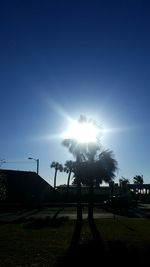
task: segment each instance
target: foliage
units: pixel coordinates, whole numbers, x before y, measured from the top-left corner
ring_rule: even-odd
[[[121,185],[125,185],[129,184],[129,179],[122,177],[119,179],[119,181]]]
[[[144,175],[135,175],[137,176],[133,177],[133,180],[134,184],[143,184],[144,183],[143,176]]]
[[[70,160],[68,161],[66,161],[64,165],[64,169],[63,167],[64,172],[69,173],[69,172],[73,172],[74,170],[75,164],[73,163],[76,163]]]
[[[57,173],[58,171],[62,172],[63,171],[63,167],[62,164],[58,163],[60,162],[55,162],[53,161],[50,166],[50,167],[55,169],[54,180],[54,189],[56,186],[56,181]]]
[[[51,168],[55,168],[55,170],[59,170],[61,173],[63,171],[63,167],[62,164],[58,163],[60,162],[54,162],[54,160],[51,164]]]
[[[67,185],[69,188],[71,174],[74,173],[75,173],[76,166],[76,162],[74,162],[70,160],[71,161],[66,161],[64,166],[64,170],[63,168],[64,172],[66,172],[68,175]]]
[[[105,150],[98,154],[93,157],[93,160],[86,159],[86,154],[85,156],[85,160],[80,164],[80,168],[81,182],[83,185],[90,185],[92,179],[93,184],[98,185],[102,183],[103,181],[107,183],[110,183],[115,177],[115,172],[117,169],[117,161],[113,158],[113,154],[112,151]]]
[[[73,139],[65,139],[62,143],[76,158],[76,166],[73,171],[74,173],[74,180],[73,184],[75,184],[79,181],[77,180],[80,179],[80,182],[84,185],[89,185],[92,179],[92,183],[101,184],[103,180],[104,181],[108,183],[109,183],[113,180],[115,176],[115,172],[117,169],[117,162],[113,157],[113,152],[108,150],[106,150],[102,151],[100,145],[99,140],[95,143],[79,143],[77,140]],[[90,119],[89,120],[84,116],[81,115],[79,119],[80,123],[89,121],[91,122],[92,121],[94,125],[96,125],[95,121]]]
[[[74,138],[72,139],[65,139],[62,144],[67,147],[72,154],[76,157],[76,166],[73,171],[74,171],[74,184],[77,184],[77,197],[78,201],[77,210],[77,222],[81,222],[82,218],[81,192],[81,184],[89,186],[89,199],[88,216],[89,222],[93,222],[93,212],[94,204],[93,206],[94,198],[94,184],[98,185],[102,183],[102,181],[109,183],[113,180],[115,176],[115,172],[117,169],[117,161],[113,157],[112,151],[104,150],[102,152],[98,136],[97,141],[95,140],[91,142],[80,142]],[[95,122],[91,120],[87,120],[84,116],[80,116],[79,121],[80,123],[89,122],[95,125]],[[100,131],[95,131],[98,132]]]

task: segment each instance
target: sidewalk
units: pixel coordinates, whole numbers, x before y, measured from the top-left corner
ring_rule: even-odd
[[[20,220],[44,219],[48,217],[51,218],[52,218],[56,215],[57,211],[51,210],[47,210],[49,209],[45,208],[41,210],[35,209],[28,211],[26,210],[22,212],[8,213],[4,213],[0,214],[0,223],[14,223]],[[98,211],[94,212],[94,218],[97,219],[105,219],[122,218],[126,219],[139,218],[147,218],[145,212],[138,209],[136,209],[132,210],[132,216],[126,216],[115,214],[110,211],[106,211],[106,210],[101,209]],[[77,216],[76,215],[76,211],[72,211],[70,212],[66,209],[63,210],[58,208],[58,215],[55,217],[59,218],[63,217],[67,217],[72,220],[76,220]],[[87,219],[88,218],[88,214],[87,211],[83,211],[83,219]]]
[[[0,223],[11,223],[21,219],[26,218],[29,216],[31,216],[39,211],[35,210],[37,209],[34,210],[21,212],[9,213],[4,213],[0,214]]]
[[[22,219],[26,220],[39,219],[44,219],[48,217],[51,218],[53,218],[56,213],[56,211],[49,211],[46,209],[44,209],[40,211],[38,209],[34,209],[36,210],[26,211],[22,213],[16,212],[18,213],[6,213],[0,214],[0,223],[14,223]],[[115,215],[115,217],[113,213],[101,210],[98,212],[94,212],[94,218],[97,219],[113,219],[114,217],[121,218],[125,216]],[[69,212],[64,210],[60,212],[59,212],[56,218],[67,217],[72,220],[76,220],[77,216],[76,217],[76,212]],[[83,219],[87,219],[88,217],[88,213],[83,211]]]

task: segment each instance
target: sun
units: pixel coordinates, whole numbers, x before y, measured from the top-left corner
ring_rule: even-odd
[[[96,143],[99,131],[98,127],[92,122],[91,121],[87,122],[72,121],[70,124],[68,131],[64,134],[64,138],[67,139],[75,139],[77,142],[82,143]]]

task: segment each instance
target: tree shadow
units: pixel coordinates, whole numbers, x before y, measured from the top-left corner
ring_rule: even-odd
[[[72,253],[73,252],[78,248],[80,240],[81,233],[82,227],[82,219],[78,219],[76,222],[76,224],[73,234],[71,242],[69,249],[69,253]]]
[[[134,266],[145,266],[146,261],[142,260],[140,251],[138,249],[135,245],[129,246],[124,242],[120,240],[114,240],[108,242],[108,249],[107,254],[108,260],[108,264],[115,265],[116,267],[123,266],[129,266],[127,265]]]
[[[91,229],[92,237],[93,235],[93,240],[95,244],[100,251],[100,254],[101,252],[104,256],[105,252],[105,248],[101,237],[96,225],[94,220],[93,218],[89,218],[88,220],[90,229]]]
[[[132,244],[128,245],[129,244],[122,240],[107,240],[104,247],[104,244],[100,234],[95,223],[94,219],[88,220],[89,224],[92,234],[92,240],[87,240],[86,243],[80,244],[80,240],[82,225],[82,220],[77,222],[74,231],[71,243],[69,248],[63,256],[59,258],[55,266],[56,267],[64,266],[67,267],[84,266],[88,267],[106,266],[113,266],[117,267],[130,265],[133,266],[146,266],[147,262],[149,259],[149,252],[150,246],[144,244],[143,249],[139,248],[136,244]]]
[[[99,263],[107,260],[104,246],[99,232],[94,221],[94,218],[93,220],[89,220],[89,226],[91,230],[93,238],[92,240],[88,240],[85,244],[80,244],[80,240],[83,221],[81,219],[76,221],[76,224],[72,238],[71,243],[68,250],[64,256],[58,261],[56,266],[66,266],[64,267],[72,266],[72,267],[80,265],[81,266],[87,266],[85,267],[92,266],[99,266]]]

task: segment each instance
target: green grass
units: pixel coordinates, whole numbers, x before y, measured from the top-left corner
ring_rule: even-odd
[[[146,244],[150,244],[150,220],[146,219],[105,219],[101,220],[96,220],[96,224],[101,235],[103,240],[108,240],[106,241],[115,240],[121,240],[129,244],[139,245],[143,243]]]
[[[60,220],[58,224],[52,227],[48,227],[47,224],[36,227],[36,224],[32,224],[28,222],[17,224],[12,224],[0,225],[0,266],[19,266],[17,267],[26,266],[53,266],[59,257],[61,257],[68,249],[75,226],[75,221],[69,220]],[[146,219],[123,219],[119,220],[107,219],[99,219],[95,220],[96,224],[106,248],[108,250],[110,243],[113,244],[118,241],[123,243],[127,249],[132,250],[132,248],[144,255],[147,248],[150,248],[150,221]],[[88,223],[85,219],[83,226],[81,235],[80,244],[86,244],[92,237]]]
[[[59,256],[63,254],[68,247],[70,243],[74,227],[73,223],[68,221],[67,223],[62,224],[62,226],[54,228],[55,227],[45,227],[37,229],[30,229],[30,227],[26,228],[24,224],[12,224],[0,226],[0,237],[1,235],[0,242],[0,266],[53,266]]]

